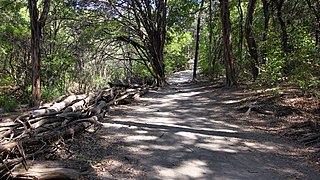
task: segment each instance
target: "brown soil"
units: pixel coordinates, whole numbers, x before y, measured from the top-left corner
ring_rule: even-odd
[[[291,87],[284,87],[268,89],[269,88],[261,88],[257,90],[249,90],[243,91],[251,94],[249,98],[241,102],[238,110],[246,115],[250,114],[250,116],[258,118],[260,120],[246,121],[248,125],[254,128],[262,130],[268,133],[275,134],[299,145],[299,151],[303,152],[307,159],[312,162],[319,165],[320,163],[320,138],[317,138],[312,141],[305,141],[306,138],[319,134],[320,130],[320,99],[312,96],[307,97],[297,88]],[[248,105],[251,106],[251,110],[248,114]]]
[[[61,161],[67,164],[69,168],[90,170],[90,174],[84,175],[81,179],[316,179],[320,178],[319,165],[319,148],[316,141],[307,144],[299,141],[304,138],[319,132],[319,99],[303,97],[298,90],[293,88],[271,89],[264,88],[252,90],[246,90],[242,88],[225,88],[220,84],[200,83],[190,83],[190,71],[175,74],[169,81],[170,85],[156,91],[152,91],[138,101],[128,105],[120,105],[112,108],[107,114],[102,127],[93,127],[81,135],[69,140],[61,140],[54,145],[54,152],[35,159]]]

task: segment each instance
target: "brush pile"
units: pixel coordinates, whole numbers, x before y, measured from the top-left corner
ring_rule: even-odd
[[[69,139],[84,132],[88,127],[95,129],[101,127],[100,119],[103,119],[110,106],[117,104],[129,103],[147,92],[149,88],[148,86],[129,85],[119,84],[110,84],[111,88],[106,88],[96,93],[63,96],[58,98],[52,102],[44,105],[38,109],[29,112],[15,118],[5,120],[0,122],[0,179],[12,178],[29,179],[48,179],[75,178],[75,171],[62,168],[52,167],[48,169],[36,168],[32,168],[28,162],[38,156],[43,154],[50,153],[55,150],[55,144],[57,141]],[[23,173],[18,167],[23,167]]]

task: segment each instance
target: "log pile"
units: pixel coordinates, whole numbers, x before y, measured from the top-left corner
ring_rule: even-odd
[[[65,96],[61,97],[50,103],[44,105],[38,109],[34,110],[12,119],[8,119],[4,121],[0,122],[0,153],[1,157],[0,172],[0,179],[24,177],[21,179],[44,179],[50,174],[60,174],[56,172],[52,173],[48,171],[45,174],[39,172],[32,174],[33,171],[27,171],[35,168],[30,167],[29,159],[33,159],[42,154],[50,153],[53,149],[54,143],[62,139],[69,139],[79,134],[89,127],[98,127],[101,125],[100,120],[104,118],[105,114],[110,106],[123,103],[129,103],[133,100],[146,93],[150,89],[146,86],[139,86],[123,85],[119,86],[114,85],[110,88],[106,88],[96,93],[85,94]],[[23,166],[25,171],[17,170],[18,166]],[[60,168],[62,173],[67,169]],[[17,173],[18,172],[25,172],[25,174]],[[56,168],[50,168],[56,171]],[[44,177],[38,177],[42,174]],[[56,180],[60,177],[54,177]],[[73,176],[75,172],[72,171]]]

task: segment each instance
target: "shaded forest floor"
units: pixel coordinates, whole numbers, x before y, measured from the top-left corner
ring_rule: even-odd
[[[139,100],[127,105],[121,105],[113,107],[107,113],[99,129],[89,129],[83,134],[72,139],[60,142],[58,151],[36,158],[41,160],[62,162],[72,168],[79,169],[88,169],[93,172],[81,179],[242,179],[316,179],[320,178],[319,165],[319,137],[311,140],[305,139],[320,132],[319,127],[320,106],[319,99],[302,97],[298,90],[290,87],[275,89],[262,88],[249,90],[248,88],[225,88],[218,83],[214,84],[202,82],[190,83],[191,71],[178,72],[168,80],[170,85],[150,92]]]
[[[296,150],[303,152],[306,159],[316,164],[320,165],[320,99],[316,97],[309,97],[303,96],[301,92],[298,88],[290,87],[281,87],[277,88],[263,88],[252,90],[242,90],[246,94],[251,94],[239,102],[237,110],[244,115],[241,123],[247,126],[250,126],[255,129],[265,131],[265,132],[283,137],[292,142],[296,143],[301,147]],[[255,117],[256,119],[246,118],[249,117]]]

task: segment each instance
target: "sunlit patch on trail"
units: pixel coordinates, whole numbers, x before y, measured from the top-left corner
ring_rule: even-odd
[[[174,73],[173,75],[169,77],[167,81],[169,84],[173,84],[186,83],[191,81],[192,79],[192,71],[190,70],[185,70],[187,71],[182,71]]]
[[[177,167],[172,168],[156,167],[154,168],[159,169],[159,173],[161,178],[165,179],[169,178],[170,179],[193,179],[204,178],[206,173],[210,172],[210,170],[207,165],[206,162],[198,160],[187,160],[189,161],[184,161],[182,164]]]

